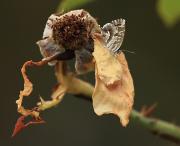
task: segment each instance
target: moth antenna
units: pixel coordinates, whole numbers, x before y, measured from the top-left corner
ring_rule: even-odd
[[[121,49],[121,51],[126,52],[133,54],[136,54],[136,52],[127,50],[125,49]]]

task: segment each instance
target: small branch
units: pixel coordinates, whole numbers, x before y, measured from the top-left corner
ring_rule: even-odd
[[[154,106],[144,109],[145,112],[142,112],[142,113],[135,110],[132,110],[131,115],[131,121],[142,126],[142,127],[147,129],[152,133],[161,137],[165,139],[167,139],[176,143],[180,144],[180,127],[162,120],[149,117],[149,116],[153,111],[155,107],[155,104]],[[77,78],[72,78],[70,82],[71,83],[68,87],[67,93],[73,94],[76,97],[87,101],[92,102],[92,98],[91,98],[94,91],[94,87],[90,84],[84,81]],[[46,102],[42,100],[40,101],[46,103],[39,109],[40,111],[48,109],[52,107],[53,107],[59,103],[61,98],[58,100],[53,99],[55,100],[48,101]],[[51,57],[39,62],[34,62],[30,61],[30,65],[40,66],[45,64],[57,57],[59,55],[54,55],[56,56]],[[22,70],[22,73],[24,73],[24,77],[27,81],[28,78],[27,78],[25,70]]]
[[[148,129],[151,133],[159,136],[165,139],[179,144],[180,142],[180,127],[168,122],[158,119],[147,117],[145,116],[141,113],[135,110],[133,110],[131,114],[131,121],[143,127],[144,128]],[[91,99],[93,92],[94,89],[93,86],[89,89],[88,96],[86,93],[86,97],[84,94],[73,95],[76,97],[87,101],[92,102],[92,97]]]
[[[131,114],[131,120],[135,123],[136,123],[149,130],[154,134],[159,136],[165,139],[167,139],[176,143],[180,143],[180,127],[177,126],[171,123],[168,123],[168,122],[153,118],[151,118],[143,116],[144,115],[140,113],[135,110],[133,110]]]

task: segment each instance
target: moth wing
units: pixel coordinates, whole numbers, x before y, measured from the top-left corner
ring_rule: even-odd
[[[114,53],[118,53],[122,44],[124,38],[125,32],[125,20],[123,19],[116,19],[118,20],[114,20],[110,23],[105,24],[102,28],[102,31],[103,37],[105,41],[107,48]]]

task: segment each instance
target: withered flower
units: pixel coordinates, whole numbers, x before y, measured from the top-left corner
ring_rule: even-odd
[[[22,71],[25,83],[24,84],[24,90],[20,92],[19,100],[17,100],[18,110],[24,116],[30,115],[38,120],[41,119],[39,115],[40,111],[47,109],[56,105],[61,101],[65,93],[90,95],[88,90],[93,87],[88,83],[77,78],[77,75],[82,74],[86,74],[87,72],[95,70],[96,82],[94,91],[92,97],[94,110],[97,115],[112,113],[118,116],[123,126],[127,125],[129,121],[129,117],[133,104],[134,90],[133,81],[124,55],[120,48],[123,41],[125,30],[125,19],[118,19],[106,24],[102,28],[97,22],[86,10],[75,10],[64,14],[53,14],[49,17],[45,27],[42,40],[37,42],[40,48],[40,51],[43,57],[43,61],[37,62],[29,61],[24,64]],[[25,96],[29,96],[32,91],[32,84],[26,74],[26,66],[40,66],[47,63],[50,65],[55,66],[56,76],[59,83],[52,93],[52,100],[46,101],[41,98],[41,100],[36,107],[30,110],[25,109],[22,105],[23,97]],[[66,61],[72,59],[75,58],[75,74],[66,69]]]

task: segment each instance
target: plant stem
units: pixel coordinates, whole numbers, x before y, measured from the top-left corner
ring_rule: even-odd
[[[143,127],[151,131],[152,133],[157,135],[161,137],[172,141],[176,143],[180,143],[180,127],[177,126],[171,123],[158,119],[147,117],[146,117],[142,114],[135,110],[133,110],[131,114],[131,121],[142,126]]]
[[[170,123],[162,120],[150,117],[147,117],[141,113],[133,109],[131,113],[131,122],[135,122],[133,123],[138,124],[144,128],[148,129],[150,132],[163,138],[174,142],[179,144],[180,142],[180,127],[175,125],[175,124]],[[92,97],[91,99],[94,89],[94,87],[92,86],[87,86],[86,85],[86,90],[82,90],[81,94],[77,95],[74,96],[78,98],[79,98],[92,102]],[[85,94],[82,92],[86,91],[88,90],[89,91]],[[88,87],[88,89],[87,88]]]

